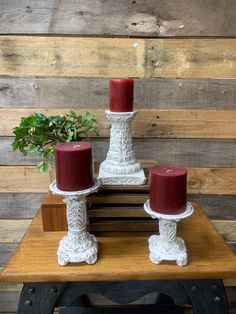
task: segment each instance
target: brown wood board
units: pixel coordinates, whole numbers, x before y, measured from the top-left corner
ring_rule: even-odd
[[[144,202],[149,198],[149,185],[137,186],[138,187],[132,186],[127,187],[121,186],[111,186],[101,186],[99,192],[88,196],[87,198],[88,228],[91,231],[155,231],[157,228],[157,222],[144,212],[143,206]],[[67,231],[66,208],[62,197],[53,195],[49,191],[43,200],[41,207],[42,211],[42,218],[44,231]],[[230,224],[230,221],[225,221],[224,224],[220,221],[215,220],[215,224],[221,232],[227,239],[227,228],[229,234],[233,235],[233,229],[235,226]],[[224,208],[221,208],[222,215]]]
[[[21,243],[20,246],[5,268],[0,278],[2,281],[25,282],[52,281],[123,280],[174,279],[190,279],[229,278],[236,277],[236,257],[229,249],[203,212],[197,205],[194,205],[195,210],[193,215],[180,223],[178,232],[184,239],[188,248],[189,258],[189,264],[185,267],[180,267],[173,263],[163,263],[159,265],[155,265],[151,263],[148,257],[147,233],[119,233],[113,232],[106,236],[102,233],[97,237],[99,248],[98,262],[94,265],[78,264],[70,264],[65,267],[58,266],[56,254],[59,241],[65,233],[63,232],[43,232],[41,213],[37,215]]]
[[[92,231],[146,231],[155,230],[156,225],[144,212],[142,207],[144,202],[148,199],[148,188],[147,186],[143,188],[138,187],[138,194],[137,190],[125,189],[124,191],[120,190],[110,189],[101,190],[97,193],[87,197],[88,207],[88,228]],[[44,231],[60,231],[67,230],[67,226],[65,206],[62,200],[62,197],[54,196],[49,192],[47,196],[44,199],[41,207],[43,224]],[[120,187],[120,189],[124,189],[124,187]]]
[[[116,35],[125,36],[141,36],[145,37],[158,36],[164,37],[173,36],[235,36],[236,29],[235,24],[235,17],[236,6],[234,0],[220,1],[205,1],[204,5],[200,2],[192,0],[187,1],[179,0],[177,6],[175,0],[146,0],[132,1],[120,0],[115,3],[115,10],[112,1],[93,0],[93,2],[80,0],[75,1],[71,0],[64,1],[52,0],[27,2],[23,0],[12,0],[7,2],[3,1],[0,4],[0,25],[1,33],[12,34],[43,34],[71,34],[104,36],[112,36]]]
[[[113,38],[58,37],[34,36],[6,36],[2,35],[0,38],[0,72],[2,75],[17,76],[62,76],[85,77],[157,77],[175,78],[177,77],[184,78],[235,78],[236,70],[235,54],[236,39],[167,39]]]
[[[191,167],[218,167],[236,167],[236,150],[235,139],[228,140],[216,139],[167,139],[159,138],[158,140],[153,138],[145,138],[145,140],[141,139],[133,139],[133,146],[136,159],[143,160],[146,158],[157,160],[161,163],[173,163]],[[40,157],[36,154],[32,154],[22,157],[22,154],[18,151],[13,152],[11,144],[13,141],[13,137],[2,137],[0,141],[0,165],[6,165],[10,166],[17,165],[23,165],[27,166],[31,165],[35,165],[40,161]],[[90,138],[89,141],[93,147],[93,152],[94,160],[105,160],[109,146],[109,138]]]
[[[132,136],[135,138],[201,138],[228,139],[235,139],[236,135],[236,110],[164,110],[152,109],[148,110],[144,109],[139,109],[132,123]],[[12,136],[13,134],[12,129],[19,125],[20,119],[36,112],[39,112],[48,115],[66,114],[70,112],[70,109],[57,109],[33,108],[7,108],[0,108],[0,113],[2,120],[0,127],[0,135],[5,136]],[[98,124],[99,137],[109,137],[110,131],[110,124],[106,117],[103,109],[93,109],[88,111],[91,111],[96,116]],[[74,111],[81,114],[87,110],[75,109]],[[93,133],[91,136],[97,138]]]
[[[24,235],[32,221],[32,219],[0,219],[0,226],[1,230],[0,235],[0,244],[4,246],[8,251],[8,244],[11,248],[11,245],[17,245],[22,239]],[[211,218],[210,220],[217,230],[228,244],[232,245],[234,252],[236,247],[236,219],[226,219],[220,218],[222,219]],[[155,231],[159,230],[156,223]],[[196,203],[191,202],[194,204]],[[143,231],[138,231],[141,232]]]
[[[41,205],[43,199],[46,193],[0,193],[0,213],[1,219],[13,219],[13,224],[15,219],[32,219],[35,215],[38,209]],[[203,194],[196,195],[189,194],[187,199],[191,202],[196,202],[202,206],[204,210],[208,217],[220,219],[236,219],[236,207],[235,196],[233,195],[211,194],[213,195]]]
[[[188,171],[188,194],[212,194],[235,195],[236,191],[236,168],[213,168],[187,167]],[[32,166],[0,166],[0,176],[5,179],[0,181],[0,193],[48,193],[49,175],[41,175],[36,167]],[[145,168],[145,163],[142,164]],[[147,168],[151,166],[150,163]]]

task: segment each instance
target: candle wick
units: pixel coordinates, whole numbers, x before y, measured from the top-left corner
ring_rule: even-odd
[[[80,147],[80,145],[78,144],[73,147],[76,148]]]

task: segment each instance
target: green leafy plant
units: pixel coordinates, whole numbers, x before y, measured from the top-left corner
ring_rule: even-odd
[[[54,154],[54,147],[56,143],[63,142],[79,141],[83,138],[93,134],[98,134],[97,131],[96,118],[93,113],[86,112],[80,116],[72,110],[70,113],[65,115],[47,116],[41,113],[35,113],[27,117],[22,117],[19,126],[13,128],[13,133],[15,134],[15,138],[12,144],[13,150],[14,151],[18,150],[25,156],[31,153],[39,153],[41,160],[37,165],[41,173],[44,173],[52,169],[52,162]]]

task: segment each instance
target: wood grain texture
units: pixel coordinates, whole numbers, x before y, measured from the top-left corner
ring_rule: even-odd
[[[101,108],[105,109],[109,108],[109,78],[88,78],[70,77],[66,78],[62,77],[8,77],[0,76],[0,107],[14,107],[57,108],[88,108]],[[146,108],[165,109],[234,109],[236,96],[236,80],[232,79],[170,79],[166,78],[144,79],[135,79],[134,88],[134,109]]]
[[[1,219],[6,219],[33,218],[39,208],[44,195],[45,194],[38,194],[32,193],[34,194],[26,193],[0,193],[0,215]]]
[[[15,250],[18,246],[29,226],[32,221],[32,219],[0,219],[0,223],[1,227],[0,235],[1,251],[10,251],[14,252]]]
[[[12,258],[4,270],[1,275],[1,280],[6,281],[24,282],[41,281],[67,281],[106,280],[124,280],[141,279],[145,280],[179,278],[184,279],[217,278],[231,278],[236,276],[236,257],[230,250],[200,209],[195,204],[195,210],[193,215],[186,220],[181,222],[178,233],[185,239],[189,254],[189,263],[187,268],[182,268],[175,265],[165,264],[160,265],[157,272],[156,265],[150,263],[147,252],[147,234],[128,233],[109,236],[101,234],[98,238],[98,242],[100,246],[100,259],[93,267],[83,264],[83,267],[76,267],[69,265],[62,267],[58,266],[56,258],[56,253],[58,242],[64,234],[63,232],[43,232],[41,216],[37,216],[21,243],[20,248]],[[191,230],[192,236],[187,238],[186,234]],[[37,245],[40,240],[41,246]],[[208,254],[204,254],[207,250]],[[122,256],[119,252],[123,252]],[[113,267],[109,267],[112,263]]]
[[[220,1],[214,1],[208,0],[203,3],[191,0],[186,3],[184,0],[178,1],[178,6],[174,0],[167,2],[163,0],[156,1],[152,0],[130,1],[122,0],[116,3],[112,0],[104,1],[100,0],[96,0],[92,2],[81,0],[77,1],[69,0],[65,2],[57,0],[38,1],[30,2],[23,0],[14,0],[10,1],[1,1],[0,6],[0,25],[1,33],[29,33],[40,34],[44,33],[55,34],[81,34],[104,35],[109,36],[114,35],[143,36],[218,36],[234,36],[236,29],[234,21],[236,17],[235,12],[236,9],[234,0]]]
[[[235,219],[236,217],[236,207],[235,196],[231,195],[224,195],[220,194],[214,195],[204,195],[198,194],[200,195],[188,195],[188,200],[192,202],[196,202],[202,206],[204,210],[204,211],[209,217],[214,218],[218,218]]]
[[[20,295],[20,289],[15,289],[13,286],[12,290],[8,289],[0,291],[0,302],[1,306],[0,313],[3,314],[12,314],[17,313],[17,308],[18,302]]]
[[[156,222],[143,210],[143,205],[149,197],[149,189],[148,185],[140,186],[138,188],[132,187],[128,190],[126,187],[112,186],[102,186],[97,193],[89,195],[87,198],[87,205],[88,209],[87,213],[88,217],[88,227],[90,232],[107,231],[151,231],[153,232],[157,230]],[[68,230],[66,215],[66,207],[62,197],[56,196],[49,192],[43,200],[41,205],[43,228],[44,231],[64,231]],[[221,230],[220,233],[224,235],[228,240],[236,241],[236,237],[233,230],[236,229],[234,223],[230,220],[224,220],[220,219],[216,220],[213,215],[212,221],[216,226],[219,222]],[[224,211],[224,207],[221,207],[221,218]],[[231,235],[230,239],[225,235],[227,232]],[[192,195],[188,195],[188,199],[192,201]],[[234,212],[234,206],[230,207]]]
[[[12,219],[0,219],[0,224],[1,228],[0,235],[0,244],[1,242],[0,251],[8,256],[15,250],[19,243],[22,239],[32,220],[30,219],[18,219],[20,220]],[[224,237],[225,241],[236,243],[236,235],[235,230],[236,220],[216,219],[212,219],[211,221],[219,233]],[[3,259],[1,263],[3,264]],[[139,231],[141,230],[136,230]]]
[[[0,72],[2,75],[21,76],[58,76],[101,77],[155,77],[208,78],[235,78],[236,74],[236,54],[235,50],[236,44],[236,39],[163,39],[97,38],[60,37],[22,36],[4,36],[3,34],[0,38]]]
[[[40,206],[42,200],[45,195],[40,193],[0,193],[0,215],[1,219],[26,219],[33,218]],[[210,218],[215,218],[236,219],[236,204],[234,195],[220,195],[222,194],[212,195],[203,194],[195,195],[189,194],[187,199],[191,202],[196,202],[202,206],[205,212]]]
[[[212,222],[217,230],[223,237],[223,238],[228,240],[231,241],[236,241],[236,221],[228,220],[223,221],[221,220],[212,220]]]
[[[198,138],[235,139],[236,135],[236,110],[163,110],[149,109],[151,110],[139,109],[132,123],[132,132],[134,138]],[[12,129],[13,128],[18,125],[20,121],[20,117],[28,116],[30,114],[35,113],[36,109],[22,108],[12,109],[0,108],[0,115],[2,119],[2,122],[0,126],[0,135],[5,136],[13,136]],[[93,113],[97,116],[99,135],[101,137],[109,137],[110,131],[110,124],[105,115],[104,110],[100,109],[94,109],[89,111]],[[47,115],[53,115],[69,113],[70,109],[53,109],[37,108],[37,112],[43,113]],[[75,112],[81,113],[86,110],[76,110]]]
[[[0,267],[6,266],[5,265],[16,249],[18,243],[4,243],[0,242]],[[1,305],[1,301],[0,303]]]
[[[188,167],[188,194],[216,194],[235,195],[236,191],[236,168],[194,168]],[[0,193],[44,193],[48,191],[49,175],[40,175],[38,169],[33,166],[0,166],[0,176],[5,179],[0,181]]]
[[[133,139],[133,145],[136,158],[142,160],[146,158],[156,160],[161,163],[176,163],[184,166],[195,167],[236,167],[236,151],[235,140],[199,139],[153,139],[145,138],[145,140],[139,139]],[[0,137],[0,165],[36,165],[41,159],[35,154],[30,154],[27,156],[23,156],[18,152],[13,152],[11,144],[13,140],[13,137]],[[98,138],[100,139],[93,138],[89,140],[93,146],[93,155],[95,160],[104,160],[108,151],[109,145],[109,139]]]
[[[1,238],[1,243],[11,243],[20,242],[24,234],[28,228],[31,222],[30,218],[29,220],[0,220]]]

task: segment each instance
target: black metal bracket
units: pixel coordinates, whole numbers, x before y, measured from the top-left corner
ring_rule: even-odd
[[[228,314],[228,302],[223,283],[221,280],[151,280],[147,281],[114,281],[76,282],[36,283],[25,283],[19,301],[18,314],[52,314],[55,307],[73,307],[82,306],[88,310],[80,313],[94,313],[91,308],[88,300],[85,295],[91,293],[97,293],[104,296],[113,301],[120,304],[127,305],[145,295],[153,292],[157,292],[162,294],[168,296],[167,301],[169,308],[179,305],[186,304],[192,306],[195,314]],[[159,295],[156,306],[163,309],[163,304]],[[75,309],[71,309],[71,312],[63,312],[66,313],[74,313]],[[150,313],[152,313],[153,307],[150,305]],[[147,307],[145,312],[149,313]],[[103,314],[108,312],[99,312]]]

